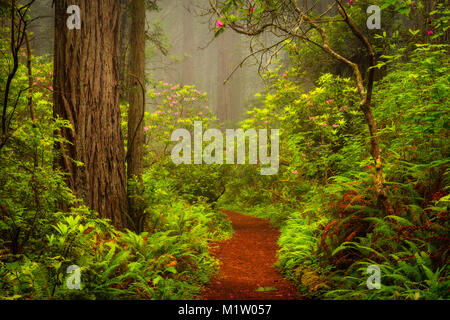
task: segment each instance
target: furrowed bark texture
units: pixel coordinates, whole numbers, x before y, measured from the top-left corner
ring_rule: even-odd
[[[85,0],[55,0],[54,96],[54,115],[70,121],[73,129],[63,129],[60,134],[70,142],[63,146],[63,154],[58,163],[62,169],[68,173],[67,183],[77,196],[82,199],[103,218],[108,218],[119,228],[127,225],[126,212],[127,206],[124,147],[120,126],[118,51],[119,43],[118,39],[119,31],[120,2],[115,0],[99,0],[95,1]],[[65,23],[69,16],[66,12],[69,5],[78,5],[81,10],[81,30],[69,30]],[[73,160],[83,162],[78,166]]]
[[[128,179],[136,177],[140,182],[142,178],[143,164],[143,155],[144,135],[143,124],[144,102],[145,93],[143,93],[145,82],[145,4],[144,0],[134,0],[130,3],[131,15],[130,44],[129,69],[130,74],[129,93],[128,130],[128,142],[127,173]],[[134,222],[136,231],[140,231],[138,219],[141,214],[138,212],[136,200],[129,196],[129,209],[128,211]]]

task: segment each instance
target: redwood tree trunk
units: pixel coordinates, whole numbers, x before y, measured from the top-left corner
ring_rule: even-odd
[[[128,179],[132,179],[136,178],[140,182],[142,177],[143,167],[143,149],[144,139],[143,120],[145,91],[145,4],[144,0],[134,0],[130,3],[131,15],[129,69],[130,74],[129,91],[128,133],[128,138],[127,169]],[[138,204],[131,194],[129,194],[129,213],[133,220],[134,224],[134,229],[138,232],[142,231],[142,224],[139,220],[143,217],[138,208]],[[130,188],[127,190],[131,193],[133,190]]]
[[[126,213],[127,207],[124,148],[120,125],[118,54],[118,45],[120,6],[120,2],[115,0],[55,0],[54,96],[54,114],[71,122],[72,129],[63,129],[60,134],[70,142],[63,146],[62,156],[58,162],[62,169],[68,173],[67,182],[78,198],[83,199],[90,208],[97,211],[102,218],[108,218],[119,228],[127,225]],[[78,5],[81,10],[81,30],[69,30],[66,25],[68,15],[66,11],[69,5]]]

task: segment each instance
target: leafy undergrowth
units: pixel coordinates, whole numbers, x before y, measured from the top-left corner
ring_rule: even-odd
[[[77,200],[65,183],[66,175],[54,166],[54,160],[61,154],[53,146],[64,141],[57,133],[62,128],[70,128],[69,122],[54,118],[52,108],[52,63],[45,57],[36,58],[32,73],[37,77],[32,96],[35,108],[36,123],[29,115],[26,95],[21,95],[16,108],[17,116],[11,119],[11,124],[17,129],[0,152],[0,299],[187,299],[195,297],[201,288],[217,270],[218,263],[209,255],[208,246],[210,242],[228,238],[232,232],[231,225],[224,214],[213,208],[217,188],[209,183],[214,181],[219,183],[216,170],[206,172],[189,170],[188,165],[181,169],[170,162],[170,155],[161,154],[161,141],[157,139],[155,145],[146,145],[145,156],[146,169],[141,184],[129,180],[130,193],[136,200],[140,214],[133,223],[135,232],[117,230],[110,223],[85,207],[81,201]],[[173,129],[174,124],[181,119],[187,123],[200,119],[206,121],[214,116],[206,112],[203,101],[206,97],[193,87],[170,86],[170,94],[181,98],[191,97],[189,104],[192,109],[190,114],[185,106],[183,117],[172,115],[171,121],[162,123],[158,117],[162,115],[162,111],[145,115],[146,128],[159,125],[158,133]],[[67,284],[72,274],[67,273],[69,266],[79,266],[81,285],[80,290],[69,290]],[[11,88],[13,94],[20,96],[20,88],[27,86],[28,79],[26,66],[20,63],[18,73],[22,74]],[[123,126],[126,133],[126,105],[123,109]],[[159,83],[161,91],[168,92],[168,84]],[[0,59],[0,66],[7,69],[7,61]],[[0,39],[0,47],[7,46],[6,42]],[[4,86],[5,78],[0,78],[0,87]],[[206,116],[198,116],[199,107]],[[60,210],[69,206],[72,210]]]
[[[212,211],[208,206],[202,205],[191,206],[179,201],[170,206],[166,206],[153,210],[151,231],[138,234],[129,231],[120,233],[104,220],[96,218],[95,214],[82,207],[73,210],[69,213],[57,213],[53,216],[58,221],[42,240],[35,244],[46,250],[34,250],[18,255],[5,254],[3,249],[0,264],[0,283],[1,299],[188,299],[197,294],[201,285],[207,282],[217,267],[217,263],[208,253],[208,242],[226,235],[220,231],[211,229],[213,222],[224,219],[224,214]],[[81,269],[81,290],[68,290],[66,286],[66,269],[71,265],[78,265]]]
[[[251,109],[242,124],[245,129],[270,123],[281,128],[280,167],[278,177],[260,177],[256,169],[247,167],[235,168],[238,179],[232,180],[222,200],[224,204],[256,216],[267,218],[282,231],[279,240],[279,267],[286,276],[297,283],[302,295],[312,298],[331,299],[450,299],[449,250],[450,246],[448,210],[450,203],[449,139],[448,130],[449,59],[446,46],[418,44],[407,60],[391,62],[392,69],[384,79],[376,84],[374,94],[374,115],[379,124],[379,137],[383,152],[385,185],[394,214],[384,214],[380,208],[374,186],[375,167],[365,148],[368,142],[365,126],[359,113],[353,85],[348,79],[326,74],[321,77],[315,89],[302,95],[297,94],[301,89],[297,83],[271,71],[267,76],[274,83],[261,97],[265,107]],[[381,285],[379,289],[368,289],[368,266],[376,266],[380,269]]]

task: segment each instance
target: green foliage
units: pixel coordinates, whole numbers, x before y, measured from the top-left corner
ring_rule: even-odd
[[[153,112],[146,115],[145,121],[146,143],[145,163],[149,168],[147,177],[150,184],[162,182],[170,185],[170,190],[192,203],[205,200],[211,204],[216,203],[224,191],[226,182],[224,177],[227,171],[226,167],[222,165],[196,166],[183,164],[179,165],[174,165],[170,157],[172,148],[179,142],[171,140],[171,135],[173,131],[180,128],[188,130],[193,138],[193,126],[195,121],[202,121],[203,131],[211,127],[217,127],[218,123],[214,113],[207,104],[208,102],[206,93],[198,91],[194,86],[174,85],[160,81],[154,85],[154,89],[150,90],[148,94],[155,108]]]
[[[242,124],[243,128],[271,126],[281,128],[281,167],[276,177],[260,177],[249,167],[234,168],[237,178],[232,181],[223,199],[224,203],[232,203],[235,208],[244,207],[248,213],[269,219],[281,229],[279,257],[281,270],[291,279],[295,281],[304,295],[318,298],[339,299],[448,299],[449,276],[448,259],[449,238],[448,233],[449,152],[448,119],[449,65],[447,45],[417,45],[406,61],[399,59],[390,62],[387,76],[376,84],[373,98],[374,114],[377,121],[384,162],[385,185],[396,215],[383,216],[378,204],[373,184],[375,169],[367,151],[368,131],[358,107],[358,99],[353,83],[348,79],[326,73],[318,79],[316,87],[305,94],[293,76],[298,71],[293,67],[288,70],[277,68],[266,73],[270,84],[265,93],[257,95],[265,106],[252,109]],[[381,270],[381,290],[369,290],[366,285],[368,265],[378,265]]]
[[[213,212],[206,206],[191,207],[179,202],[168,208],[162,206],[153,215],[151,221],[152,231],[139,234],[114,230],[106,221],[97,218],[94,213],[82,207],[73,210],[69,213],[57,213],[58,221],[39,245],[45,248],[45,252],[30,252],[11,262],[3,259],[0,263],[0,274],[2,274],[2,299],[179,299],[188,298],[198,293],[199,285],[205,283],[216,268],[216,263],[209,254],[207,248],[208,241],[222,234],[212,222],[223,219],[223,215]],[[65,270],[70,265],[78,265],[81,269],[81,290],[67,290]]]
[[[33,88],[28,88],[29,75],[25,63],[26,53],[21,50],[18,72],[12,83],[7,114],[10,119],[11,136],[0,151],[0,299],[14,300],[21,299],[188,299],[194,297],[217,269],[217,263],[208,252],[208,243],[229,237],[231,233],[231,226],[224,214],[213,210],[209,204],[202,200],[207,192],[202,189],[196,190],[193,185],[182,190],[173,174],[178,170],[169,165],[166,156],[159,162],[154,159],[159,155],[151,149],[147,149],[146,162],[156,164],[146,169],[142,183],[131,183],[132,196],[138,198],[144,214],[139,222],[146,231],[139,234],[126,230],[118,231],[106,219],[101,219],[78,200],[66,186],[64,174],[53,164],[60,154],[56,146],[66,142],[57,133],[62,128],[70,128],[69,122],[53,118],[51,96],[52,65],[46,58],[32,57]],[[191,123],[193,119],[209,120],[214,118],[202,104],[205,115],[193,114],[195,99],[204,102],[205,96],[192,87],[185,87],[178,90],[171,89],[170,94],[183,97],[179,113],[184,112],[182,124]],[[158,117],[161,113],[147,114],[145,118],[147,139],[151,138],[149,128],[162,134],[173,129],[178,119],[175,109],[168,112],[172,117],[165,123]],[[69,290],[65,284],[68,279],[67,268],[72,265],[81,267],[81,290]],[[217,178],[216,172],[199,176],[205,189],[209,189],[209,182]],[[1,56],[0,61],[2,72],[11,66],[10,56]],[[158,142],[168,142],[155,134],[150,145],[158,150]],[[169,107],[167,90],[163,89],[164,100],[158,110],[162,110],[163,106]],[[7,52],[8,47],[5,41],[0,40],[1,53]],[[5,78],[0,77],[0,87],[4,92]],[[122,110],[125,117],[127,107],[124,103]],[[122,126],[126,133],[126,116]],[[188,96],[192,97],[189,103],[183,99]],[[29,107],[30,99],[34,117]]]

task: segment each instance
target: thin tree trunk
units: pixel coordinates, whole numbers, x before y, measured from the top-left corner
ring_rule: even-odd
[[[373,114],[371,105],[374,79],[375,54],[371,45],[366,35],[364,35],[352,20],[348,16],[343,8],[341,0],[336,0],[338,4],[338,11],[355,36],[359,39],[366,49],[368,54],[368,60],[369,64],[368,73],[367,90],[365,90],[362,76],[357,65],[355,63],[353,67],[358,89],[361,99],[360,108],[363,113],[369,129],[370,139],[370,146],[369,151],[375,163],[376,172],[375,173],[374,182],[379,204],[385,214],[395,214],[389,200],[383,184],[384,180],[383,173],[383,167],[379,142],[376,124]]]
[[[130,42],[129,68],[130,76],[128,124],[128,138],[127,169],[128,180],[137,178],[138,182],[142,180],[143,164],[143,147],[144,139],[143,120],[145,104],[144,100],[145,96],[144,88],[145,82],[145,5],[144,0],[134,0],[130,3],[131,7],[131,17]],[[131,193],[133,191],[129,186],[128,190],[129,194],[129,214],[134,222],[136,231],[142,231],[137,204]]]
[[[115,0],[99,0],[95,1],[85,0],[70,1],[66,0],[55,0],[54,96],[54,115],[70,121],[71,129],[62,129],[60,134],[71,143],[56,147],[63,148],[58,163],[63,170],[68,173],[67,182],[77,197],[83,199],[90,208],[97,211],[102,218],[109,218],[116,227],[123,227],[127,225],[126,214],[127,207],[124,148],[121,130],[119,99],[119,77],[118,62],[120,2]],[[81,8],[81,30],[69,30],[66,25],[67,7],[74,4]]]
[[[309,41],[320,47],[326,52],[338,60],[343,62],[349,66],[353,71],[360,99],[360,108],[363,113],[369,129],[370,141],[369,151],[375,163],[376,171],[374,178],[375,187],[379,204],[384,214],[394,214],[393,210],[383,184],[383,168],[379,142],[376,125],[371,106],[372,93],[374,78],[374,68],[370,68],[375,65],[375,54],[371,45],[368,39],[359,29],[356,25],[350,18],[345,11],[341,0],[335,0],[339,12],[352,32],[361,42],[368,52],[368,60],[369,64],[367,90],[365,86],[362,74],[358,65],[340,55],[330,47],[327,35],[324,29],[312,20],[311,17],[303,13],[299,7],[295,4],[294,0],[290,0],[299,15],[302,18],[312,27],[318,31],[322,39],[323,45],[304,37],[302,39]]]

